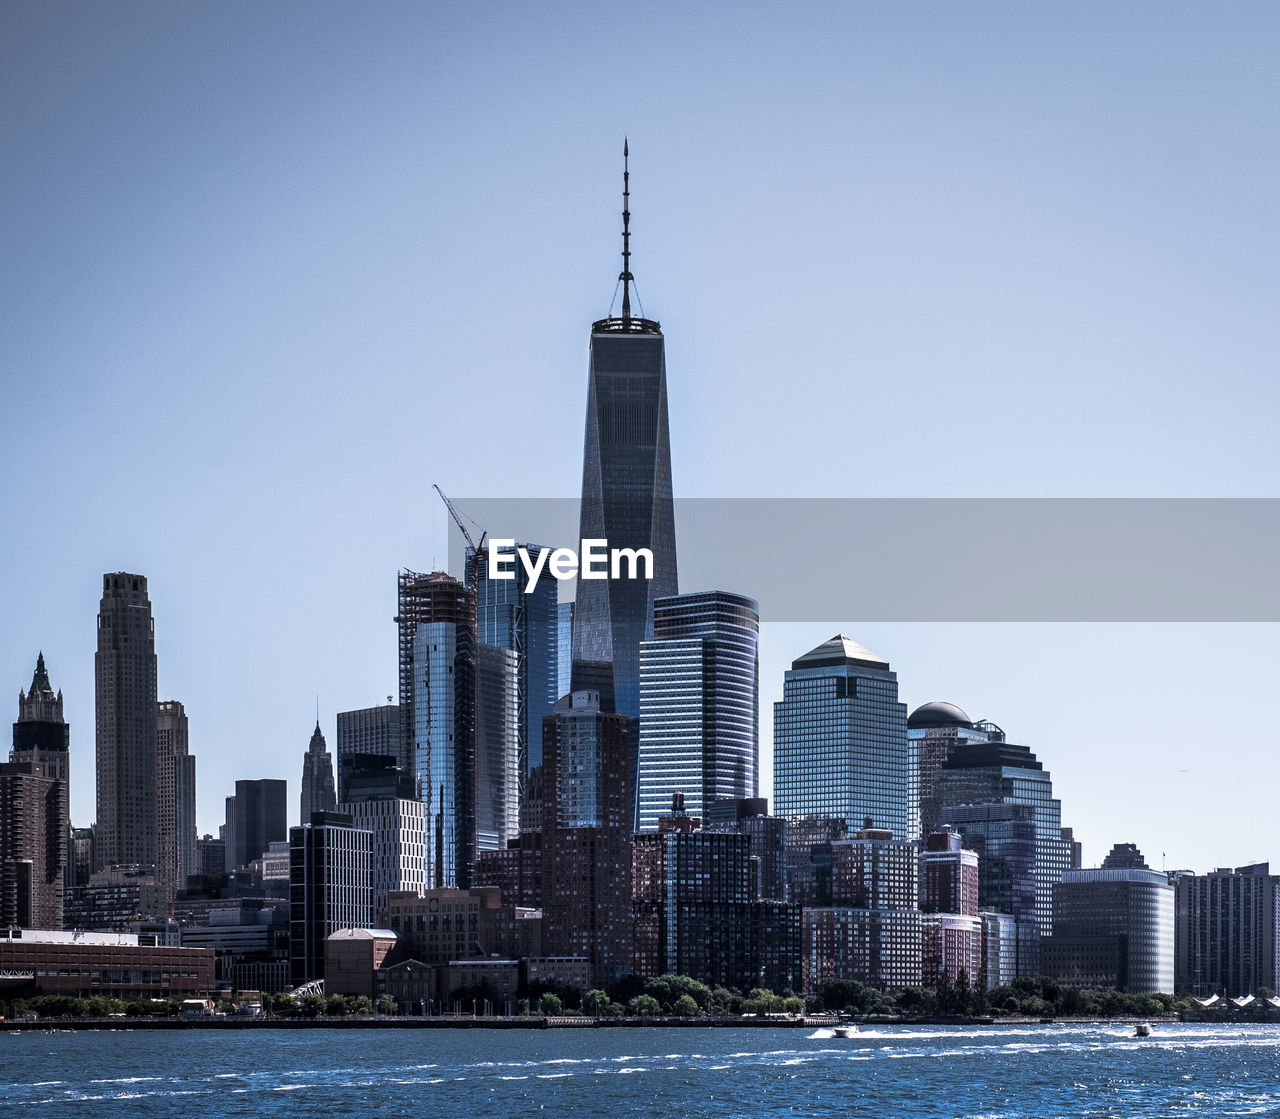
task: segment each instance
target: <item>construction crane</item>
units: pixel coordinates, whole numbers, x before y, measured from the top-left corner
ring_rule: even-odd
[[[433,483],[433,487],[445,505],[452,519],[462,533],[469,550],[469,562],[473,564],[478,562],[478,558],[484,548],[487,535],[487,531],[482,529],[478,545],[473,539],[458,510],[437,484]],[[477,529],[482,527],[476,524]]]

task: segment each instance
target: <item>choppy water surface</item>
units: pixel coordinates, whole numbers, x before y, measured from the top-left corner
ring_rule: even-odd
[[[869,1028],[853,1040],[836,1039],[827,1031],[744,1029],[469,1030],[97,1032],[0,1034],[0,1116],[356,1116],[447,1115],[473,1119],[551,1111],[565,1115],[710,1117],[751,1115],[1037,1119],[1091,1117],[1280,1115],[1280,1027],[1157,1025],[1149,1039],[1132,1038],[1132,1026],[959,1027]]]

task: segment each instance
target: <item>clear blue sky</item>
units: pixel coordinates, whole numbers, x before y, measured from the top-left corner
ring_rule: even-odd
[[[93,818],[93,622],[104,570],[146,573],[155,610],[161,696],[186,702],[198,765],[200,830],[215,830],[236,777],[288,777],[292,813],[317,696],[332,746],[335,711],[376,703],[396,689],[395,570],[444,563],[445,519],[431,491],[565,497],[580,487],[587,326],[607,311],[618,271],[619,155],[624,132],[632,141],[635,270],[644,307],[667,331],[674,483],[681,496],[1276,496],[1280,21],[1275,4],[584,4],[8,3],[0,11],[0,524],[0,677],[16,700],[42,648],[72,724],[74,822]],[[892,660],[909,704],[943,697],[999,722],[1047,763],[1091,862],[1120,839],[1194,869],[1280,855],[1258,785],[1277,771],[1269,711],[1280,664],[1274,626],[869,626],[833,618],[830,626],[770,628],[763,649],[764,728],[787,662],[840,628]]]

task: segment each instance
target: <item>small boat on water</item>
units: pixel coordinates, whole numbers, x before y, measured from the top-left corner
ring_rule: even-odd
[[[1146,1023],[1140,1023],[1142,1022],[1136,1024],[1133,1035],[1135,1037],[1149,1037],[1151,1034],[1150,1026]]]
[[[848,1023],[837,1025],[834,1029],[834,1037],[848,1039],[854,1037],[858,1034],[858,1028],[856,1024]]]

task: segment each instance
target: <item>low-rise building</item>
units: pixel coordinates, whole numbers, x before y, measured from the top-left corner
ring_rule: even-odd
[[[372,1001],[380,996],[378,973],[385,963],[397,962],[397,935],[389,929],[339,929],[326,938],[324,966],[325,989],[326,995],[366,996]]]
[[[5,975],[8,998],[42,995],[66,995],[83,999],[97,994],[127,1000],[181,998],[206,995],[215,990],[214,953],[204,948],[164,947],[139,942],[139,934],[40,930],[0,929],[0,971]]]

